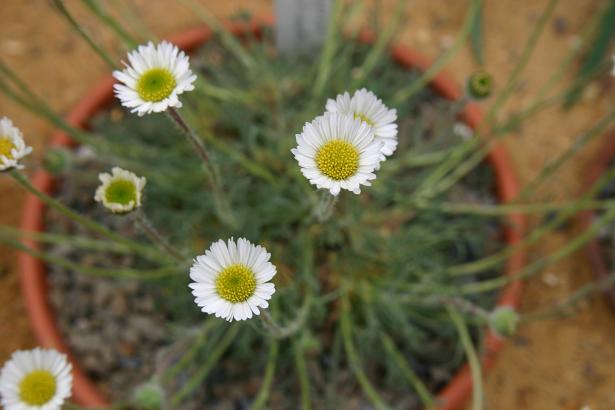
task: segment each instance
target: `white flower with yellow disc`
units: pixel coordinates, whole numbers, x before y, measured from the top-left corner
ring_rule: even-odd
[[[231,238],[226,242],[219,240],[211,245],[204,255],[196,257],[190,271],[190,277],[193,282],[189,285],[195,298],[195,302],[203,312],[214,315],[229,321],[250,319],[254,315],[260,315],[260,309],[268,308],[268,302],[275,291],[275,284],[268,282],[276,275],[276,267],[269,261],[271,255],[261,246],[253,244],[241,237],[236,241]]]
[[[21,131],[13,125],[12,121],[6,117],[3,117],[0,121],[0,171],[4,171],[13,168],[20,169],[24,167],[18,162],[24,157],[31,153],[32,148],[26,145]]]
[[[397,133],[398,135],[397,116],[396,109],[389,109],[374,93],[364,88],[354,92],[352,97],[346,92],[337,96],[336,99],[328,99],[326,106],[327,112],[335,112],[343,114],[349,114],[365,122],[373,128],[375,138],[382,140],[383,144],[381,150],[381,161],[385,160],[387,156],[392,155],[396,149],[398,144]]]
[[[382,141],[374,137],[373,129],[366,122],[352,116],[335,113],[325,113],[304,126],[301,134],[296,135],[297,147],[291,150],[300,167],[303,174],[316,188],[329,190],[332,195],[337,196],[342,188],[360,194],[360,185],[371,186],[371,180],[376,178],[374,172],[379,164],[382,145]]]
[[[178,97],[184,92],[193,90],[196,77],[190,69],[188,56],[176,46],[168,42],[164,41],[157,45],[150,42],[146,45],[142,45],[136,50],[128,54],[129,64],[124,63],[126,67],[123,71],[114,71],[113,76],[122,83],[114,85],[115,94],[122,104],[141,116],[147,113],[166,111],[168,107],[175,107],[180,108],[182,104]]]
[[[99,177],[101,184],[97,189],[95,195],[95,200],[112,212],[121,214],[131,212],[142,205],[143,190],[146,184],[146,179],[143,177],[139,177],[133,173],[117,167],[111,169],[111,174],[107,173],[100,173]]]
[[[0,373],[0,393],[2,405],[5,410],[59,410],[67,398],[71,396],[72,382],[71,365],[68,361],[66,356],[54,350],[37,348],[29,351],[16,351],[5,364]]]

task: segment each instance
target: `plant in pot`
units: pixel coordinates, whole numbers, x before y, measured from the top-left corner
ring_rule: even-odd
[[[271,22],[256,19],[220,25],[199,7],[210,26],[187,31],[165,42],[149,43],[130,51],[125,66],[92,90],[65,120],[58,116],[4,64],[2,86],[7,95],[61,128],[46,156],[46,169],[30,177],[19,169],[27,150],[19,133],[12,128],[10,157],[2,156],[8,174],[32,194],[25,203],[23,232],[2,228],[0,239],[24,252],[21,258],[24,291],[34,328],[43,346],[70,353],[70,364],[63,362],[62,376],[71,368],[75,407],[86,406],[129,408],[363,408],[459,408],[472,395],[475,408],[482,408],[481,375],[506,336],[512,335],[520,319],[515,310],[521,288],[517,279],[528,277],[566,253],[540,259],[523,268],[523,246],[539,239],[554,226],[540,226],[524,239],[524,212],[541,212],[554,206],[497,203],[521,199],[532,190],[520,192],[508,156],[495,142],[546,102],[539,95],[530,107],[499,124],[496,114],[518,79],[511,78],[484,121],[473,99],[489,95],[491,78],[481,72],[471,77],[464,92],[437,69],[451,57],[455,48],[434,63],[402,45],[389,44],[393,29],[375,34],[354,29],[342,35],[355,6],[338,3],[317,65],[311,56],[281,57],[271,42]],[[46,367],[31,384],[11,382],[25,392],[14,400],[43,400],[68,382]],[[132,47],[139,43],[99,8],[93,9]],[[78,31],[110,65],[116,62],[82,30]],[[465,26],[475,21],[481,1],[472,1]],[[79,27],[61,1],[56,4],[69,21]],[[573,204],[562,208],[557,217],[566,219]],[[58,377],[50,389],[49,375]],[[17,358],[6,366],[20,367]]]

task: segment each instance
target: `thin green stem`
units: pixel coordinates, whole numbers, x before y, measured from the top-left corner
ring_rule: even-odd
[[[274,339],[283,339],[292,336],[301,330],[308,318],[312,299],[311,293],[308,293],[305,297],[302,305],[295,319],[293,320],[285,326],[279,325],[272,317],[267,310],[263,309],[261,310],[260,315],[262,321],[265,328],[269,331],[269,335]]]
[[[492,124],[497,117],[497,115],[502,107],[516,88],[520,77],[530,58],[539,39],[559,0],[549,0],[549,2],[543,11],[530,36],[508,80],[502,91],[498,95],[496,99],[488,112],[486,119],[487,123]]]
[[[565,314],[565,310],[573,308],[582,300],[593,294],[604,291],[611,288],[615,285],[615,273],[612,273],[598,281],[589,283],[583,286],[571,294],[566,298],[553,306],[543,309],[537,312],[522,315],[521,320],[523,322],[528,322],[537,321],[559,317]]]
[[[335,208],[335,206],[339,199],[339,195],[333,195],[326,189],[321,191],[321,196],[319,201],[316,205],[313,211],[313,215],[320,223],[325,222],[332,216]]]
[[[542,100],[547,93],[552,89],[554,85],[558,83],[573,64],[578,56],[582,53],[586,51],[585,45],[595,30],[599,22],[603,15],[603,13],[595,13],[590,22],[584,25],[583,29],[580,35],[580,39],[579,43],[558,65],[558,67],[554,73],[542,86],[536,94],[535,100]],[[578,84],[576,80],[574,84]],[[563,93],[567,95],[567,91]]]
[[[612,208],[615,204],[615,200],[593,200],[580,202],[576,201],[539,203],[533,204],[518,204],[486,205],[469,203],[435,202],[409,202],[408,205],[421,209],[425,209],[453,214],[472,214],[497,217],[506,216],[512,214],[539,214],[568,209],[572,206],[579,205],[578,209],[589,209],[598,210]]]
[[[471,294],[487,292],[500,288],[514,281],[528,278],[545,268],[569,255],[583,246],[591,239],[608,223],[615,220],[615,208],[612,208],[592,224],[590,228],[586,230],[565,245],[561,247],[555,252],[536,261],[513,275],[499,277],[479,282],[467,284],[460,287],[460,292],[464,294]]]
[[[448,313],[459,335],[461,343],[465,351],[469,364],[472,380],[472,410],[482,410],[484,406],[483,407],[482,373],[481,365],[467,328],[462,318],[456,310],[449,305],[447,308]]]
[[[458,52],[464,44],[468,36],[475,21],[479,16],[482,4],[482,0],[472,0],[469,7],[464,23],[460,32],[457,36],[452,47],[445,52],[425,71],[415,80],[406,87],[402,88],[395,93],[392,100],[397,104],[409,99],[428,84]]]
[[[123,245],[141,255],[150,259],[167,262],[169,260],[147,246],[144,246],[134,241],[112,231],[100,224],[70,209],[54,198],[40,191],[32,185],[28,178],[16,170],[12,170],[10,174],[24,189],[33,194],[47,205],[82,226],[111,240]]]
[[[165,371],[162,376],[162,381],[167,382],[172,380],[196,358],[196,356],[203,346],[210,340],[209,336],[212,329],[220,324],[217,319],[208,319],[202,326],[194,341],[179,361]]]
[[[73,126],[59,115],[55,113],[47,103],[39,97],[6,65],[0,61],[0,71],[19,89],[20,95],[14,90],[2,79],[0,79],[0,87],[6,95],[27,110],[36,115],[46,120],[51,124],[67,133],[76,142],[89,145],[98,150],[111,153],[119,151],[117,144],[112,144],[108,142],[103,138],[95,138],[84,131]],[[117,163],[122,160],[110,155],[109,159]],[[142,151],[148,148],[144,146],[137,147]],[[121,146],[124,154],[126,150],[126,145]]]
[[[348,299],[345,296],[342,300],[342,311],[340,321],[341,332],[347,357],[352,370],[360,386],[374,407],[378,410],[382,410],[390,408],[385,403],[371,383],[364,372],[362,366],[359,356],[356,351],[352,339],[352,331],[349,312],[350,308]]]
[[[486,270],[501,263],[524,247],[531,245],[556,228],[579,211],[584,208],[584,204],[587,202],[608,183],[615,177],[615,168],[612,168],[599,178],[592,188],[586,193],[575,203],[557,213],[554,218],[543,225],[533,230],[530,234],[517,244],[508,246],[502,250],[494,254],[481,259],[452,267],[447,270],[448,274],[455,276],[475,274],[475,273]]]
[[[145,280],[157,279],[174,275],[187,267],[177,266],[178,265],[167,266],[155,269],[140,269],[118,268],[99,268],[72,262],[69,260],[52,254],[52,253],[40,251],[27,246],[20,242],[9,237],[6,237],[0,234],[0,243],[3,243],[20,251],[27,253],[36,258],[57,266],[79,273],[84,273],[89,275],[105,277],[126,278]]]
[[[195,374],[184,384],[180,391],[173,395],[170,400],[170,403],[173,408],[178,408],[179,404],[186,398],[199,386],[203,383],[209,373],[218,361],[230,346],[235,339],[239,330],[239,326],[236,324],[232,324],[225,330],[225,334],[220,341],[210,353],[205,360],[197,370]]]
[[[429,187],[424,192],[420,192],[421,197],[431,197],[447,190],[455,183],[469,172],[482,161],[498,138],[497,136],[492,136],[476,151],[473,150],[480,145],[480,140],[475,138],[461,145],[458,152],[449,158],[445,164],[441,164],[441,168],[456,169],[439,183]],[[556,5],[559,0],[550,0],[528,40],[525,46],[520,59],[514,68],[507,84],[499,95],[494,104],[490,109],[485,123],[492,125],[501,107],[506,101],[516,86],[518,79],[529,59],[542,32]],[[473,155],[458,166],[457,166],[466,156],[474,151]]]
[[[206,80],[198,76],[195,82],[195,93],[200,97],[204,97],[216,99],[220,101],[227,101],[238,102],[244,104],[250,104],[250,95],[243,91],[232,88],[225,88],[217,86]]]
[[[121,24],[101,7],[96,0],[81,0],[82,2],[89,10],[115,33],[127,47],[131,49],[134,48],[138,45],[134,38],[123,28]]]
[[[227,144],[223,141],[216,139],[214,135],[205,131],[203,134],[203,138],[215,148],[226,155],[238,165],[242,167],[253,176],[263,180],[273,185],[279,186],[279,180],[267,169],[262,166],[257,162],[252,160],[237,150]]]
[[[252,69],[255,63],[252,57],[238,40],[223,27],[220,23],[205,7],[193,0],[181,0],[188,7],[214,31],[220,38],[221,43],[240,61],[245,68]]]
[[[565,161],[576,153],[588,142],[600,135],[600,131],[615,119],[615,113],[610,113],[593,128],[582,136],[576,143],[554,160],[547,166],[543,168],[541,172],[536,178],[528,187],[524,189],[523,194],[526,196],[528,192],[536,186],[541,183],[554,173]],[[456,169],[434,186],[429,189],[425,196],[432,197],[449,189],[478,165],[486,156],[496,141],[494,137],[487,141],[464,162],[459,165]]]
[[[573,144],[557,157],[543,167],[539,175],[533,179],[530,183],[525,186],[518,196],[519,200],[525,198],[559,169],[571,158],[576,154],[591,141],[602,135],[605,129],[615,121],[615,111],[612,111],[600,120],[591,128],[582,134],[575,140]]]
[[[87,43],[111,69],[115,69],[116,65],[113,60],[91,37],[67,9],[64,3],[64,0],[53,0],[53,4],[55,5],[59,12],[69,23]]]
[[[5,226],[0,226],[0,234],[17,238],[31,239],[37,242],[49,244],[70,244],[73,248],[99,252],[108,252],[120,254],[135,254],[133,250],[120,243],[104,241],[74,234],[62,234],[46,232],[42,232],[26,231]]]
[[[332,69],[334,57],[340,41],[340,33],[338,29],[338,23],[343,9],[342,0],[333,0],[333,9],[328,24],[327,33],[318,68],[318,70],[313,89],[315,99],[319,99],[323,93],[330,77]]]
[[[141,209],[135,211],[135,224],[144,232],[147,237],[163,251],[167,253],[170,257],[182,262],[187,259],[180,251],[170,244],[154,226]]]
[[[131,0],[128,1],[124,0],[112,0],[113,6],[114,8],[119,9],[122,15],[126,16],[127,24],[135,30],[141,38],[145,38],[149,39],[153,41],[157,40],[157,36],[144,22],[139,15],[139,10],[137,10],[133,1]]]
[[[221,187],[221,180],[219,172],[216,165],[212,162],[208,151],[194,128],[190,126],[176,108],[170,106],[167,111],[169,118],[177,125],[192,147],[197,155],[202,161],[206,176],[207,181],[213,195],[216,207],[217,214],[222,222],[230,226],[235,226],[237,222],[234,218],[230,210],[230,206]]]
[[[428,389],[408,364],[405,357],[403,355],[396,347],[391,338],[385,334],[381,334],[381,339],[386,352],[390,358],[398,367],[410,385],[414,390],[427,410],[435,410],[434,401]]]
[[[363,63],[358,71],[359,75],[354,80],[350,89],[357,89],[371,73],[376,66],[378,62],[382,60],[382,56],[400,25],[401,20],[404,15],[404,8],[407,4],[405,0],[398,0],[392,16],[387,22],[386,27],[380,34],[364,60]]]
[[[301,410],[311,410],[311,393],[309,376],[306,365],[302,342],[302,338],[297,338],[293,344],[293,358],[299,381],[301,396]]]
[[[250,409],[253,410],[260,410],[264,408],[269,397],[271,391],[273,379],[275,372],[277,357],[278,357],[279,345],[278,341],[272,340],[270,343],[265,371],[259,391]]]

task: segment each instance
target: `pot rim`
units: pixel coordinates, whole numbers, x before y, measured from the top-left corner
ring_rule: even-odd
[[[18,262],[21,285],[31,327],[40,345],[66,353],[73,366],[73,398],[80,406],[103,407],[110,403],[85,373],[64,342],[55,320],[55,316],[47,299],[46,269],[43,262],[24,252],[18,252]],[[70,125],[85,129],[93,115],[104,109],[112,102],[114,78],[109,74],[93,87],[70,111],[65,118]],[[519,193],[519,183],[508,153],[502,145],[496,144],[488,154],[487,161],[495,172],[497,193],[500,203],[512,200]],[[438,410],[458,410],[468,401],[472,391],[472,380],[468,364],[466,362],[436,397]],[[25,198],[20,228],[26,231],[43,231],[45,206],[35,195],[28,193]],[[213,38],[213,31],[206,25],[181,32],[167,39],[188,53]],[[431,66],[432,60],[404,45],[395,42],[390,49],[392,58],[402,66],[409,69],[413,68],[425,71]],[[260,36],[262,29],[273,24],[273,17],[253,18],[250,22],[240,22],[224,23],[225,29],[240,37],[250,34]],[[444,72],[439,72],[430,82],[430,86],[450,101],[462,99],[462,91],[455,81]],[[503,229],[505,242],[510,246],[521,241],[526,224],[525,216],[518,214],[509,214]],[[485,372],[493,365],[495,356],[503,344],[503,340],[488,329],[482,363]],[[500,294],[497,305],[518,308],[522,284],[515,280],[505,287]],[[478,104],[471,102],[466,104],[460,116],[463,121],[474,129],[482,122],[482,114]],[[43,170],[37,170],[32,177],[32,184],[43,192],[50,194],[54,192],[54,177]],[[509,277],[524,266],[525,250],[520,250],[507,259],[504,270]],[[75,145],[68,135],[60,130],[52,135],[50,146],[71,147]],[[376,35],[366,29],[359,34],[359,42],[372,43]],[[33,239],[25,239],[24,243],[35,250],[40,248]]]

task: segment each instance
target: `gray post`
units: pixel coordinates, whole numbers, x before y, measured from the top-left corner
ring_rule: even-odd
[[[276,44],[280,53],[291,54],[308,53],[314,51],[320,47],[325,40],[330,13],[332,0],[276,0]]]

